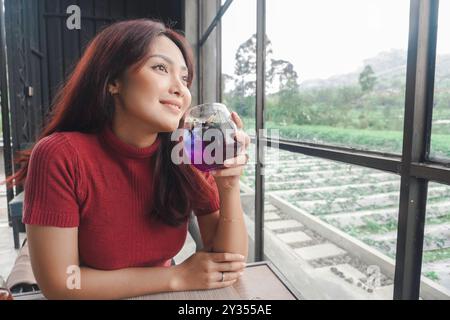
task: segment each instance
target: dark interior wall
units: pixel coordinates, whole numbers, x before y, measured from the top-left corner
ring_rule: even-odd
[[[8,70],[9,104],[2,103],[2,114],[10,114],[11,122],[9,127],[3,127],[4,141],[12,141],[12,150],[5,150],[5,155],[15,155],[16,151],[25,149],[32,145],[40,132],[51,103],[58,89],[71,71],[84,50],[87,43],[104,27],[116,21],[138,18],[156,18],[176,29],[184,31],[184,0],[5,0],[5,18],[6,42],[8,61]],[[66,21],[70,15],[66,12],[69,5],[78,5],[81,10],[81,29],[69,30],[66,26]],[[10,169],[6,174],[11,174]]]
[[[39,131],[52,100],[60,86],[69,74],[80,57],[90,39],[104,27],[116,21],[138,18],[153,18],[161,20],[175,29],[184,30],[183,12],[184,8],[184,0],[26,0],[5,0],[5,8],[6,38],[8,53],[10,100],[9,108],[12,115],[12,122],[13,140],[18,149],[22,149],[32,142]],[[66,26],[66,22],[70,14],[66,13],[67,9],[70,5],[78,5],[81,10],[81,28],[70,30]]]

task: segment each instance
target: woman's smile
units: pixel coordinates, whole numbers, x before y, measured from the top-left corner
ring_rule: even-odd
[[[167,107],[173,112],[177,114],[180,114],[181,112],[181,106],[178,104],[172,103],[168,101],[161,101],[161,104],[166,107]]]

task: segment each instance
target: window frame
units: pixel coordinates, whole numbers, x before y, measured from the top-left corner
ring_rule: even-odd
[[[257,0],[257,19],[256,34],[257,38],[256,59],[256,87],[255,132],[262,133],[251,137],[256,146],[255,195],[255,261],[264,260],[264,238],[263,233],[264,211],[264,146],[275,146],[284,150],[379,170],[399,175],[401,179],[394,287],[394,299],[419,299],[428,183],[430,181],[450,185],[450,164],[442,160],[429,157],[430,152],[435,70],[439,0],[410,0],[409,36],[408,45],[403,138],[403,146],[401,155],[327,145],[308,143],[284,139],[274,140],[264,135],[265,85],[265,46],[263,36],[266,30],[266,0]],[[198,52],[215,29],[219,48],[216,61],[221,71],[221,19],[234,0],[227,0],[223,5],[218,1],[219,10],[204,34],[199,37]],[[216,96],[221,98],[221,92]],[[200,58],[199,65],[203,64]],[[219,73],[219,85],[221,76]]]

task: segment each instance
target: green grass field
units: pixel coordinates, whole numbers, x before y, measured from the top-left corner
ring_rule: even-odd
[[[267,129],[278,129],[280,138],[292,139],[301,141],[336,145],[365,150],[379,151],[381,152],[401,154],[402,150],[403,132],[399,131],[374,130],[368,129],[351,129],[325,126],[305,125],[281,125],[269,121],[265,123]],[[450,135],[444,134],[433,134],[431,142],[432,148],[432,156],[446,157],[450,157]],[[244,118],[243,120],[247,132],[254,133],[255,122],[254,118]]]

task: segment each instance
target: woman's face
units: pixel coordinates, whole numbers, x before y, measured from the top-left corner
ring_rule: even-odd
[[[120,117],[119,121],[124,125],[138,126],[148,132],[171,132],[178,128],[178,124],[186,109],[191,105],[191,95],[187,86],[188,70],[182,52],[170,39],[164,36],[158,36],[152,44],[150,51],[150,57],[142,67],[134,73],[127,70],[123,77],[111,87],[115,93],[114,97],[115,103],[115,118]]]

